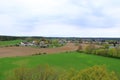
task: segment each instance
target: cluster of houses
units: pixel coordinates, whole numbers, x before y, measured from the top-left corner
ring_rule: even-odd
[[[109,49],[110,48],[120,47],[120,40],[112,40],[98,39],[81,39],[77,40],[72,40],[72,42],[82,44],[90,44],[90,43],[99,45],[103,45],[104,44],[109,45]]]
[[[120,41],[114,41],[116,40],[109,41],[111,40],[98,39],[83,39],[82,38],[81,43],[87,43],[85,44],[90,43],[103,44],[113,44],[113,46],[119,45],[120,43]]]
[[[91,43],[100,45],[105,44],[111,45],[109,46],[110,48],[115,47],[120,47],[120,41],[114,40],[113,41],[101,39],[73,39],[75,38],[69,40],[65,39],[57,39],[57,44],[62,45],[63,45],[68,42],[76,43],[80,44],[78,43],[87,44]],[[46,43],[46,40],[42,40],[38,42],[39,41],[32,40],[34,41],[29,42],[25,41],[20,43],[19,47],[20,46],[36,46],[42,48],[47,48],[52,45],[53,47],[54,45],[54,43],[52,43],[52,40],[48,40]]]
[[[46,48],[50,46],[43,41],[39,42],[39,44],[36,44],[35,41],[31,42],[28,42],[24,41],[26,42],[22,42],[21,41],[20,46],[38,46],[42,48]]]
[[[19,46],[36,46],[42,48],[47,48],[51,45],[53,45],[51,41],[51,43],[45,41],[41,41],[37,42],[39,41],[34,41],[30,42],[24,41],[25,42],[21,42]],[[58,43],[56,44],[64,45],[66,42],[66,40],[58,40]]]

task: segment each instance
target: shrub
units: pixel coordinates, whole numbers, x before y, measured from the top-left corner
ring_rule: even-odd
[[[106,49],[108,49],[110,45],[108,44],[103,44],[103,48]]]
[[[18,68],[12,71],[14,72],[10,73],[7,79],[8,80],[58,80],[58,75],[57,70],[56,72],[54,68],[53,70],[53,68],[48,66],[48,65],[44,66],[39,66],[35,68],[26,68],[24,67]]]
[[[117,49],[115,48],[110,48],[109,51],[109,55],[115,57],[119,56],[118,55]]]
[[[89,45],[85,47],[85,52],[88,53],[92,54],[93,50],[97,49],[96,48],[94,44],[89,44]]]
[[[120,57],[120,48],[118,47],[114,48],[116,49],[117,57]]]
[[[97,55],[107,56],[108,52],[108,50],[106,49],[100,49],[96,50],[96,52]]]
[[[20,46],[18,45],[20,44],[15,44],[16,47]]]
[[[60,80],[72,80],[73,77],[77,75],[77,71],[75,69],[71,69],[68,71],[64,71],[64,73],[60,74],[59,79]]]
[[[47,54],[45,51],[43,54]]]
[[[43,54],[39,52],[38,55],[42,55]]]
[[[70,80],[118,80],[118,79],[115,73],[113,72],[111,72],[109,73],[104,66],[94,66],[92,67],[87,69],[81,70],[83,71],[77,72],[79,73]]]
[[[82,45],[79,45],[77,51],[78,52],[83,53],[84,51]]]
[[[80,51],[78,50],[82,50],[82,45],[79,45],[77,50]]]
[[[70,69],[69,71],[61,70],[60,71],[47,65],[45,66],[39,66],[35,68],[26,68],[24,67],[18,68],[14,70],[13,70],[12,74],[11,72],[7,79],[10,80],[118,80],[118,78],[114,72],[111,72],[107,71],[105,67],[103,66],[94,66],[87,69],[86,69],[79,71],[78,71],[74,69]]]
[[[42,55],[42,53],[38,52],[40,53],[32,54],[32,56],[38,55]]]

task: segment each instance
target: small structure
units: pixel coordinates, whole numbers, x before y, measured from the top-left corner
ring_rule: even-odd
[[[66,40],[59,40],[58,42],[59,44],[64,45],[66,42]]]
[[[40,41],[39,46],[39,47],[44,48],[48,48],[46,47],[50,46],[43,41]]]
[[[21,41],[20,46],[32,46],[35,45],[29,42],[22,42]]]

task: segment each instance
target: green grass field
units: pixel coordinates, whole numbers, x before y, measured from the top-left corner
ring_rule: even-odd
[[[23,40],[12,40],[10,41],[0,41],[0,46],[8,46],[15,45],[21,42]]]
[[[5,77],[4,73],[5,74],[9,71],[13,69],[21,66],[34,67],[40,65],[44,65],[48,64],[53,67],[58,68],[67,69],[74,68],[80,70],[96,65],[105,65],[108,70],[110,71],[114,71],[120,75],[120,60],[118,59],[111,58],[99,56],[94,55],[90,55],[76,52],[65,52],[67,53],[50,54],[42,55],[32,56],[20,57],[4,58],[0,58],[0,80],[5,80],[6,75]]]

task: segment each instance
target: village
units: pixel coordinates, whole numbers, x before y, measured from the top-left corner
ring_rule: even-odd
[[[118,40],[113,40],[99,39],[71,39],[73,38],[69,39],[61,39],[63,38],[59,39],[47,39],[43,38],[45,39],[41,39],[33,40],[35,39],[29,40],[25,40],[21,42],[20,42],[19,46],[32,46],[42,48],[52,48],[64,46],[66,43],[73,43],[78,45],[81,44],[93,44],[103,46],[108,46],[109,48],[120,47],[120,41]]]
[[[45,39],[43,40],[38,40],[28,41],[24,41],[20,42],[19,46],[32,46],[42,48],[53,48],[62,46],[66,44],[68,42],[64,39],[57,39],[51,40]]]

